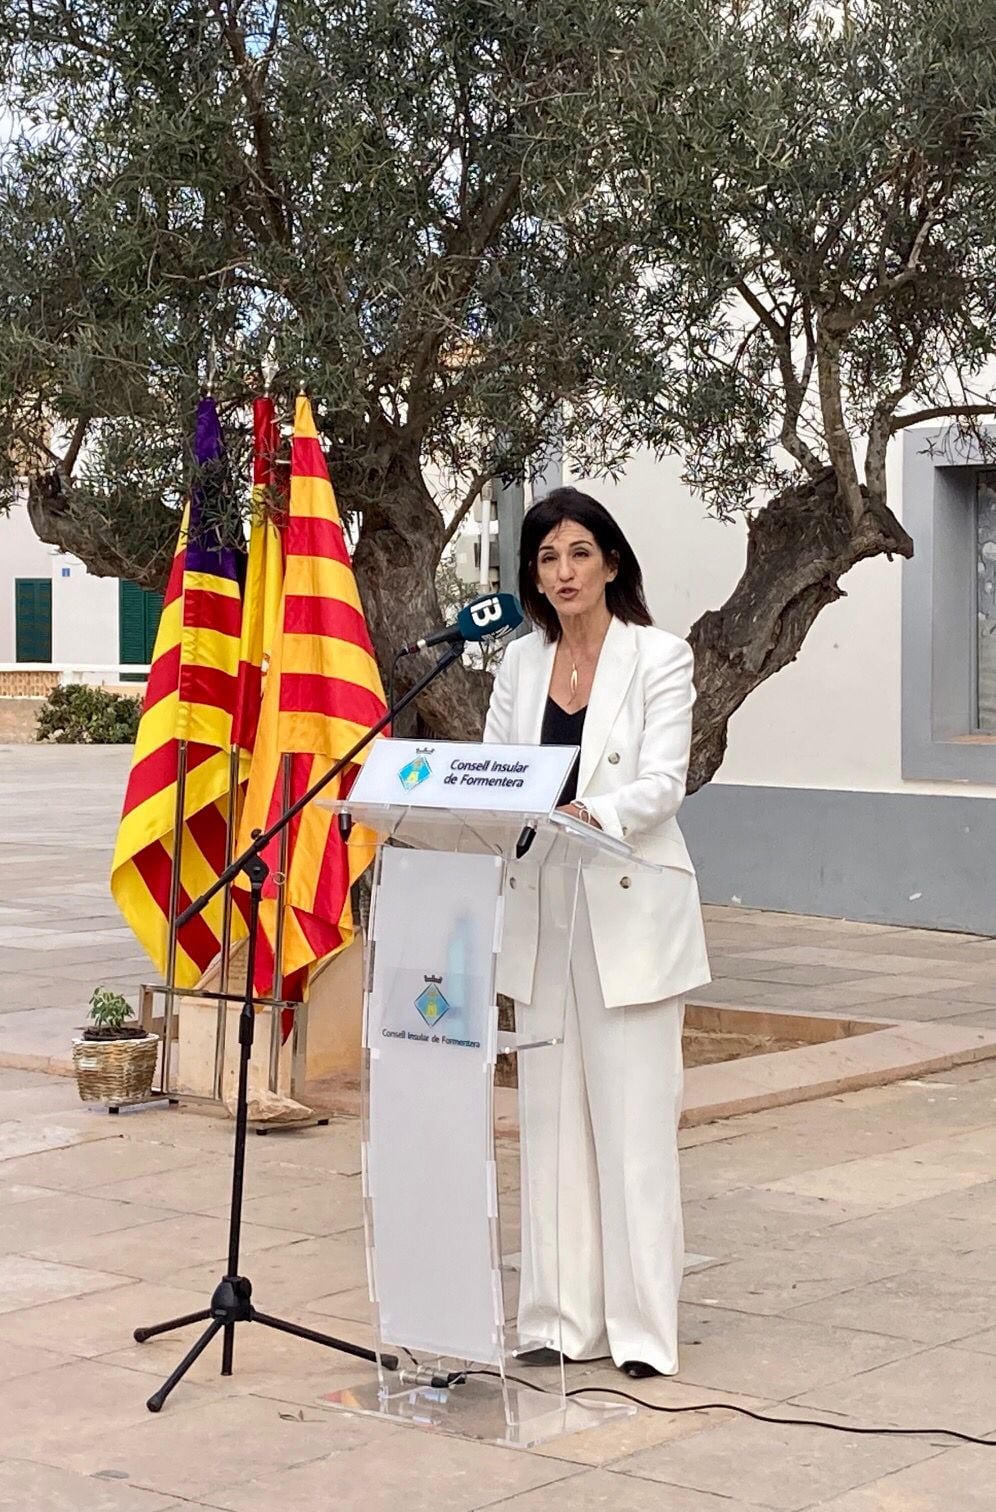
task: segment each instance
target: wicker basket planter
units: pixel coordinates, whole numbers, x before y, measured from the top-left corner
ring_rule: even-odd
[[[97,1040],[73,1039],[73,1060],[80,1097],[85,1102],[129,1103],[150,1097],[157,1062],[159,1037],[153,1033],[137,1038]]]

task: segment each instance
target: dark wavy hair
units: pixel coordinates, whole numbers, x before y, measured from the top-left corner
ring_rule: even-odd
[[[554,608],[536,585],[539,547],[549,534],[567,519],[579,524],[591,533],[607,561],[617,569],[616,576],[606,587],[606,604],[612,615],[625,623],[651,625],[653,621],[645,599],[642,572],[632,548],[612,515],[594,498],[572,487],[559,487],[534,503],[524,516],[520,539],[519,596],[526,613],[549,641],[559,640],[561,633],[560,620]]]

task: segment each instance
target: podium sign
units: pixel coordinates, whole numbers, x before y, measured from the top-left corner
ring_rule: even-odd
[[[577,753],[577,747],[523,745],[507,746],[460,742],[384,739],[374,744],[352,789],[349,800],[356,803],[454,810],[481,810],[532,815],[547,814],[556,804]]]
[[[495,935],[503,868],[500,856],[456,855],[390,848],[382,851],[372,934],[374,964],[367,1002],[365,1043],[369,1056],[369,1129],[366,1166],[367,1196],[372,1223],[371,1269],[381,1337],[410,1350],[498,1365],[502,1356],[500,1312],[496,1316],[494,1223],[497,1213],[492,1154],[491,1068],[495,1060],[497,1025],[494,1005]]]

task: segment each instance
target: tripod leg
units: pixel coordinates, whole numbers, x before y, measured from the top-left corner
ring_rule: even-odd
[[[376,1353],[369,1349],[260,1312],[254,1308],[253,1313],[253,1321],[284,1333],[333,1348],[342,1353],[374,1363],[378,1360]],[[384,1355],[381,1359],[386,1369],[391,1370],[397,1369],[398,1361],[396,1356]]]
[[[158,1413],[173,1389],[224,1325],[221,1320],[214,1319],[180,1363],[159,1389],[147,1401],[148,1411]]]
[[[225,1323],[222,1351],[222,1362],[221,1375],[230,1376],[232,1372],[235,1330],[235,1323]]]
[[[135,1329],[133,1336],[136,1342],[141,1343],[157,1335],[177,1329],[194,1323],[207,1321],[213,1316],[209,1308],[192,1314],[180,1317],[146,1328]]]

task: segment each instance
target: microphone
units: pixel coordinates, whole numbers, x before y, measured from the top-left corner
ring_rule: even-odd
[[[535,825],[527,824],[522,829],[516,843],[515,850],[516,859],[522,859],[528,852],[536,836],[537,830]]]
[[[434,645],[462,641],[477,642],[516,629],[523,621],[523,612],[514,594],[503,593],[483,595],[463,606],[457,614],[456,622],[402,647],[398,656],[408,655]]]

